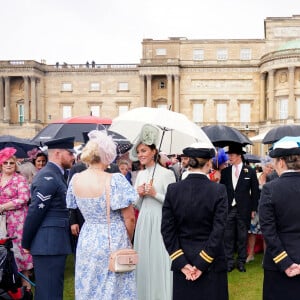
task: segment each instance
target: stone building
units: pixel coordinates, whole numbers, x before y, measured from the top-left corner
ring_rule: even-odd
[[[105,65],[92,62],[81,64],[58,63],[54,65],[48,65],[44,62],[28,61],[0,61],[0,134],[12,134],[24,137],[32,137],[44,126],[54,120],[77,115],[95,115],[113,118],[126,110],[141,106],[158,107],[165,107],[184,114],[200,126],[219,123],[235,127],[251,137],[262,133],[277,124],[299,123],[300,119],[300,14],[289,17],[271,17],[264,20],[265,39],[201,39],[191,40],[181,37],[171,37],[166,40],[143,39],[142,44],[142,56],[140,63],[132,64]]]

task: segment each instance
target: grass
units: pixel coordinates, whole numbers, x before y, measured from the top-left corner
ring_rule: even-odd
[[[75,299],[74,284],[74,274],[75,276],[74,269],[74,255],[69,255],[67,259],[66,267],[65,272],[64,288],[64,292],[63,299],[66,300],[73,300]]]
[[[262,299],[263,270],[262,265],[263,254],[261,253],[255,255],[255,260],[251,262],[246,264],[246,272],[242,273],[235,269],[232,272],[228,273],[229,299],[232,300],[255,300]]]
[[[229,299],[232,300],[255,300],[262,299],[262,289],[263,275],[262,260],[263,256],[261,252],[260,254],[255,254],[255,260],[247,264],[246,265],[246,272],[242,273],[235,269],[232,272],[228,273]],[[64,300],[75,300],[74,289],[74,259],[73,255],[70,255],[67,260],[66,270],[65,271],[64,294]]]

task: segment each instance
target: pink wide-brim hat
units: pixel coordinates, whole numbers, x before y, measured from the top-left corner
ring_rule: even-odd
[[[0,151],[0,165],[4,164],[2,163],[4,162],[11,158],[17,151],[15,148],[11,147],[7,147],[1,150]]]

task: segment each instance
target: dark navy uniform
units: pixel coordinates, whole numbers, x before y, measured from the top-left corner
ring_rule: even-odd
[[[267,245],[263,263],[264,271],[264,280],[263,299],[276,300],[286,299],[293,300],[300,299],[300,275],[290,278],[283,272],[293,263],[300,264],[300,185],[300,172],[288,172],[283,174],[278,178],[273,180],[263,186],[259,207],[260,223],[263,235]]]
[[[64,170],[57,164],[49,161],[46,166],[39,171],[34,178],[31,187],[31,197],[32,201],[29,207],[23,230],[22,248],[30,250],[33,258],[36,284],[35,293],[35,300],[63,300],[63,287],[65,263],[67,255],[71,253],[71,236],[69,222],[69,212],[66,206],[66,201],[67,183],[63,175]],[[72,152],[72,144],[68,138],[65,139],[53,140],[50,149],[63,149]],[[69,153],[70,157],[68,160],[73,161],[72,153]]]
[[[186,299],[192,300],[211,299],[228,299],[227,276],[227,265],[225,257],[223,243],[225,226],[227,214],[227,193],[224,185],[218,184],[209,180],[207,176],[203,174],[191,173],[183,180],[168,186],[162,212],[162,223],[161,230],[166,248],[172,261],[171,268],[173,272],[173,299],[177,300]],[[180,270],[187,264],[195,266],[204,273],[197,280],[193,281],[186,280],[184,275]]]

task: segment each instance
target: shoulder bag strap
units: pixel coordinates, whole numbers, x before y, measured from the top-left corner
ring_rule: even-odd
[[[110,234],[110,186],[111,176],[109,173],[106,178],[105,185],[106,201],[107,215],[108,233],[109,248],[111,252]]]

